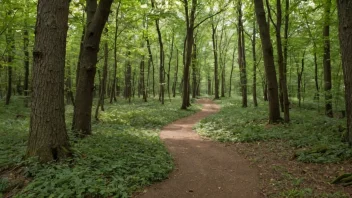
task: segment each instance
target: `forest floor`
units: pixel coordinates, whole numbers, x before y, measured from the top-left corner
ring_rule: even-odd
[[[147,198],[160,197],[165,197],[169,198],[176,197],[219,197],[223,198],[230,197],[243,198],[261,197],[259,186],[259,175],[257,169],[250,166],[249,162],[237,153],[235,145],[229,145],[201,138],[197,133],[192,130],[195,124],[204,118],[219,111],[220,107],[212,101],[207,99],[201,99],[197,101],[204,106],[201,111],[193,115],[176,121],[164,127],[160,135],[174,159],[176,167],[170,174],[168,180],[153,185],[136,195],[136,197]]]
[[[314,108],[316,104],[308,103],[300,107],[296,107],[290,110],[291,118],[290,124],[282,124],[269,125],[267,122],[267,106],[263,105],[256,107],[250,106],[246,108],[242,108],[240,98],[235,98],[229,99],[225,98],[216,102],[221,105],[221,111],[202,120],[196,125],[195,130],[203,137],[209,138],[213,140],[221,142],[231,148],[235,147],[234,149],[244,158],[250,161],[250,166],[257,168],[259,176],[260,196],[278,198],[286,197],[293,198],[304,198],[308,197],[321,198],[345,198],[352,197],[352,186],[335,185],[331,183],[339,176],[348,173],[352,173],[352,149],[346,144],[341,142],[341,138],[346,120],[339,118],[328,118],[324,116],[324,112]]]

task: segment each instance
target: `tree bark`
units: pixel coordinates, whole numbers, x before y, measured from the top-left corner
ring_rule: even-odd
[[[352,49],[352,11],[351,13],[352,7],[352,2],[349,0],[337,0],[338,15],[339,23],[339,33],[340,45],[342,60],[342,64],[344,76],[345,94],[346,113],[347,119],[347,131],[345,139],[352,147],[352,66],[351,68],[352,62],[352,55],[351,57]]]
[[[178,75],[179,59],[178,49],[176,47],[176,65],[174,78],[173,89],[173,96],[175,99],[176,95],[176,91],[177,85]]]
[[[170,56],[168,66],[167,81],[168,81],[167,86],[169,87],[167,87],[169,99],[171,100],[170,85],[170,80],[171,76],[170,78],[171,67],[171,63],[173,55],[174,44],[175,34],[173,29],[172,38],[170,52]]]
[[[256,14],[257,22],[259,26],[261,40],[264,60],[264,63],[266,75],[268,87],[269,105],[269,123],[276,123],[281,120],[280,115],[279,101],[278,94],[278,87],[275,68],[273,53],[273,49],[272,44],[270,38],[270,33],[268,23],[267,23],[264,9],[263,0],[255,0],[255,10]]]
[[[102,83],[101,88],[100,103],[101,111],[105,111],[104,107],[104,103],[106,92],[107,79],[108,69],[108,50],[108,44],[106,41],[104,44],[104,63],[103,70]]]
[[[33,88],[31,112],[30,123],[30,130],[27,151],[27,157],[38,157],[41,162],[48,162],[54,160],[59,160],[71,156],[70,147],[66,130],[65,119],[64,92],[64,74],[66,50],[66,41],[68,25],[69,1],[63,0],[50,1],[40,0],[38,2],[37,20],[35,32],[35,39],[33,55],[33,79],[32,84]]]
[[[214,22],[212,22],[212,41],[213,45],[214,63],[214,72],[215,94],[214,99],[220,99],[219,92],[219,82],[218,61],[218,57],[217,42],[216,33],[217,25],[214,25]]]
[[[332,95],[331,91],[332,85],[331,74],[330,43],[330,18],[331,0],[325,0],[324,9],[324,26],[323,30],[324,46],[323,67],[324,65],[324,81],[325,101],[325,112],[326,116],[331,117],[333,117],[332,102]]]
[[[192,0],[191,12],[189,14],[188,5],[188,0],[184,0],[184,6],[186,17],[186,33],[185,54],[185,62],[183,76],[184,81],[183,84],[183,96],[181,109],[187,109],[191,104],[190,105],[189,86],[189,71],[192,59],[192,50],[194,39],[194,35],[193,37],[194,31],[195,20],[196,14],[195,16],[197,4],[197,0]]]
[[[196,89],[197,85],[197,68],[196,70],[197,66],[197,49],[196,42],[195,40],[193,45],[192,60],[192,98],[195,99],[196,97],[197,87]]]
[[[256,46],[256,23],[257,22],[253,21],[253,27],[252,44],[252,48],[253,66],[253,85],[252,89],[253,103],[256,108],[258,106],[257,97],[257,74],[256,70],[257,66]]]
[[[231,97],[232,88],[232,84],[233,72],[235,64],[235,52],[236,52],[234,48],[233,50],[232,59],[232,63],[230,75],[229,86],[229,97]]]
[[[83,43],[83,48],[82,55],[80,58],[79,77],[77,86],[76,97],[76,104],[74,109],[73,128],[76,136],[83,137],[91,134],[91,115],[93,98],[94,84],[94,80],[96,71],[97,55],[99,50],[99,46],[102,33],[110,12],[110,8],[113,0],[101,0],[91,21],[87,26]],[[90,10],[88,2],[96,0],[87,0],[87,9]],[[86,19],[90,18],[88,15]]]
[[[164,88],[165,84],[164,79],[164,59],[165,61],[164,54],[164,50],[162,36],[159,23],[160,21],[161,20],[157,19],[156,18],[155,23],[158,36],[159,48],[159,58],[160,62],[159,71],[159,77],[160,99],[162,104],[164,104]],[[155,9],[156,8],[155,1],[156,0],[151,0],[151,4],[153,9]]]
[[[237,31],[238,35],[238,61],[240,72],[241,96],[242,94],[242,107],[246,107],[248,106],[247,101],[247,82],[246,67],[245,50],[245,46],[244,29],[242,21],[242,1],[240,0],[238,2],[237,10],[238,14],[238,27]]]
[[[278,57],[279,75],[280,85],[280,89],[282,96],[282,103],[284,114],[284,120],[287,124],[290,120],[289,111],[289,103],[287,86],[286,79],[286,75],[284,59],[282,48],[281,31],[282,17],[281,0],[277,0],[277,22],[275,27],[276,27],[276,42]]]
[[[113,80],[111,88],[110,103],[113,103],[113,101],[117,102],[116,97],[116,93],[117,75],[117,46],[118,28],[118,20],[119,12],[121,4],[121,0],[118,3],[117,10],[116,8],[115,25],[114,43],[114,65],[113,76]]]
[[[28,23],[28,14],[27,14],[25,20],[24,18],[24,23],[23,42],[24,60],[25,77],[24,75],[24,94],[27,98],[29,95],[29,42]],[[26,9],[27,11],[28,1],[28,0],[26,2]],[[28,104],[28,102],[26,100],[25,106],[29,105]]]

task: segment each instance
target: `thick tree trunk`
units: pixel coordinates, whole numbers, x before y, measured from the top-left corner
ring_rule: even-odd
[[[349,0],[337,0],[338,13],[339,23],[339,35],[341,51],[342,59],[342,65],[344,74],[345,94],[346,113],[347,117],[347,129],[346,142],[347,140],[352,147],[352,66],[351,68],[352,62],[352,55],[351,57],[352,49],[352,11],[351,13],[352,7],[352,2]]]
[[[97,55],[99,50],[99,46],[102,33],[110,12],[110,8],[113,0],[101,0],[91,21],[87,26],[83,43],[82,55],[80,59],[79,76],[77,87],[76,96],[76,104],[74,109],[73,128],[74,131],[77,136],[83,137],[91,134],[91,115],[93,98],[94,86],[94,80],[96,71]],[[88,7],[88,1],[95,1],[93,0],[87,0],[87,9],[90,10],[90,7]]]
[[[38,157],[41,162],[46,162],[63,159],[71,155],[70,147],[66,130],[65,119],[64,92],[64,74],[66,50],[66,41],[68,25],[69,2],[65,0],[48,1],[40,0],[38,2],[37,20],[35,32],[35,41],[33,55],[33,79],[32,84],[33,90],[30,123],[30,129],[27,152],[27,157]]]
[[[332,85],[331,72],[330,41],[330,18],[331,0],[325,0],[324,9],[324,26],[323,30],[324,46],[323,67],[324,65],[324,81],[325,101],[325,112],[326,116],[331,117],[333,117],[332,102],[332,95],[331,91]]]
[[[273,53],[273,49],[272,44],[270,38],[270,33],[268,24],[266,20],[265,12],[263,2],[263,0],[255,0],[255,8],[256,16],[259,27],[262,45],[263,55],[264,59],[264,63],[267,81],[268,86],[269,106],[269,123],[275,123],[281,121],[280,114],[279,102],[278,91],[278,87],[275,68]]]

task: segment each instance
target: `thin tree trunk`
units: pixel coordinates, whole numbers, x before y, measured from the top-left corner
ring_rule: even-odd
[[[252,48],[253,66],[253,85],[252,89],[253,103],[256,108],[258,106],[257,97],[257,74],[256,70],[257,66],[256,47],[256,23],[257,22],[253,21],[253,27],[252,44]]]
[[[326,116],[331,117],[333,117],[332,102],[332,95],[331,91],[332,85],[331,74],[330,43],[330,18],[331,0],[325,0],[324,9],[324,26],[323,30],[324,46],[323,67],[324,65],[324,81],[325,101],[325,112]]]
[[[194,99],[196,98],[196,94],[197,78],[197,49],[196,42],[195,40],[193,45],[192,60],[192,98]]]
[[[26,97],[25,105],[27,108],[28,104],[28,98],[27,98],[29,95],[29,42],[28,23],[28,14],[26,14],[26,16],[24,20],[24,25],[23,40],[24,62],[25,75],[24,78],[24,94]],[[28,0],[26,0],[26,12],[28,12]]]
[[[178,50],[176,47],[176,65],[174,78],[173,89],[173,96],[175,99],[176,95],[176,91],[178,76],[179,59],[179,57]]]
[[[118,28],[118,20],[119,12],[121,4],[121,1],[119,1],[118,4],[116,11],[115,22],[115,26],[114,43],[114,65],[113,76],[113,80],[111,88],[110,103],[113,103],[113,101],[117,102],[116,97],[116,92],[117,74],[117,46]]]
[[[14,35],[12,27],[12,23],[7,29],[6,40],[7,45],[9,48],[7,51],[7,60],[6,60],[8,65],[7,70],[8,68],[8,76],[7,81],[8,79],[7,86],[7,91],[5,104],[8,105],[10,104],[10,101],[12,93],[12,86],[13,68],[14,50],[15,50]],[[7,13],[8,15],[12,15],[12,11],[8,11]]]
[[[160,22],[159,19],[156,19],[155,21],[157,33],[158,34],[159,50],[159,60],[160,64],[159,71],[159,83],[160,99],[162,104],[164,104],[164,88],[165,84],[164,79],[164,49],[163,45],[162,36],[159,23]],[[154,9],[156,8],[155,4],[155,0],[151,0],[152,8]]]
[[[219,92],[219,84],[218,63],[218,57],[217,44],[216,33],[217,25],[214,25],[214,22],[212,22],[212,41],[213,45],[214,63],[214,75],[215,81],[214,79],[215,87],[215,95],[214,99],[220,99]]]
[[[171,63],[173,55],[174,41],[175,34],[173,30],[173,32],[171,45],[170,53],[170,57],[168,67],[168,71],[167,75],[168,83],[167,82],[168,89],[167,87],[169,99],[171,100],[170,85],[170,77],[171,67]]]
[[[232,59],[232,63],[230,75],[229,88],[229,97],[231,97],[232,85],[233,72],[235,64],[235,49],[233,49]]]

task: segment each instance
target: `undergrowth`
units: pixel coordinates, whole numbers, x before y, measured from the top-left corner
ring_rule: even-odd
[[[166,101],[164,106],[154,99],[147,103],[139,102],[130,104],[124,101],[120,101],[113,105],[106,105],[106,112],[101,112],[99,122],[93,122],[93,135],[81,140],[76,139],[70,134],[71,144],[74,151],[74,158],[58,163],[40,164],[34,158],[23,161],[26,147],[29,123],[29,109],[21,108],[22,104],[14,104],[7,107],[3,106],[0,109],[1,113],[0,132],[0,168],[4,169],[22,164],[23,169],[21,173],[26,179],[31,181],[23,190],[17,193],[16,197],[127,197],[137,190],[156,181],[164,180],[173,167],[172,159],[158,137],[159,128],[172,121],[191,114],[198,110],[198,106],[194,106],[188,111],[179,110],[180,99],[174,99],[170,102]],[[68,127],[72,118],[72,107],[68,107],[66,113]],[[0,198],[7,184],[4,177],[0,186]],[[22,116],[18,119],[11,119],[20,112]]]
[[[260,107],[255,107],[242,108],[240,100],[232,99],[227,99],[220,101],[222,106],[220,113],[213,115],[202,120],[196,127],[197,132],[201,135],[222,142],[248,142],[274,140],[276,139],[285,140],[289,144],[297,149],[296,156],[299,161],[315,163],[333,163],[348,159],[352,157],[352,149],[346,144],[341,142],[344,131],[346,119],[329,118],[320,114],[315,109],[305,109],[296,107],[290,110],[291,121],[290,124],[267,125],[268,108],[264,102]]]

